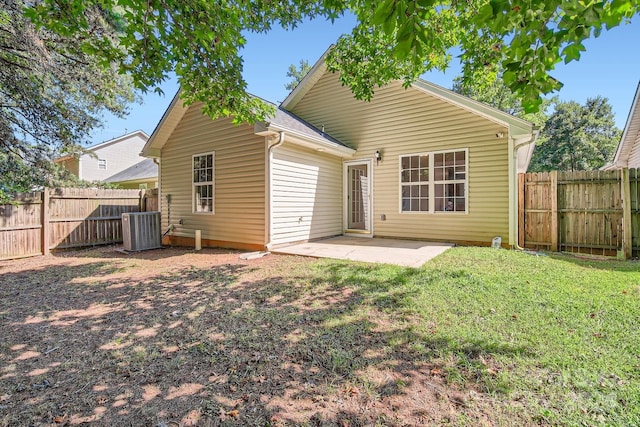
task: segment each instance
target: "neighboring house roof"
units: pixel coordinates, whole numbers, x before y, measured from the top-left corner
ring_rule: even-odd
[[[263,136],[285,131],[289,139],[293,138],[296,142],[311,146],[316,149],[342,155],[352,155],[355,151],[346,145],[291,113],[265,100],[276,109],[273,117],[267,118],[264,122],[255,124],[255,133]],[[188,109],[179,99],[180,91],[178,91],[143,149],[142,156],[159,157],[160,151],[177,125]]]
[[[104,182],[110,183],[140,180],[153,178],[157,178],[158,174],[158,167],[154,160],[148,158],[104,180]]]
[[[101,142],[85,148],[85,151],[91,151],[93,152],[100,149],[110,145],[116,144],[123,141],[128,139],[138,134],[142,139],[147,140],[149,139],[149,135],[147,135],[143,130],[137,130],[118,137],[113,138],[113,139]],[[53,160],[55,163],[59,162],[75,157],[70,155],[66,155]]]
[[[635,95],[625,126],[622,137],[615,152],[613,163],[604,167],[604,169],[611,169],[628,167],[629,158],[634,145],[640,138],[640,83],[639,81]]]
[[[137,134],[141,136],[141,138],[148,140],[149,136],[144,131],[140,130],[134,131],[121,136],[114,138],[110,140],[99,143],[92,146],[87,147],[87,150],[95,151],[96,150],[104,147],[110,145],[115,144],[127,139],[131,138]]]

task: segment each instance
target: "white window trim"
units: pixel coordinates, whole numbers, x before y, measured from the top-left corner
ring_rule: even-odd
[[[215,151],[202,153],[193,154],[190,166],[190,176],[192,191],[191,197],[192,205],[192,213],[199,215],[211,215],[215,213],[215,203],[216,199],[215,190]],[[195,183],[193,178],[194,172],[194,161],[196,157],[206,156],[207,155],[212,155],[212,181],[202,182]],[[195,191],[197,185],[212,185],[212,208],[210,212],[198,212],[196,209],[196,200],[195,202],[196,189]]]
[[[465,215],[469,213],[469,148],[461,148],[459,149],[452,149],[426,152],[416,153],[411,153],[399,155],[398,160],[398,213],[405,215],[422,215],[426,214],[433,215]],[[435,184],[434,155],[461,151],[465,151],[465,211],[435,211]],[[402,206],[402,158],[413,156],[429,156],[429,179],[428,183],[429,189],[429,211],[403,211]],[[463,180],[440,180],[437,184],[458,183]]]
[[[348,233],[356,233],[360,237],[374,237],[374,224],[375,222],[373,218],[374,208],[374,193],[373,189],[374,181],[374,177],[373,158],[365,158],[358,160],[343,161],[343,232]],[[368,229],[363,231],[350,229],[348,227],[348,215],[349,211],[348,204],[348,166],[353,166],[355,165],[367,165],[368,171],[369,204],[368,215]]]

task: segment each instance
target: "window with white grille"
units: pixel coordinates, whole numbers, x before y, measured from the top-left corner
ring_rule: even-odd
[[[208,153],[193,155],[193,213],[214,213],[214,152]]]
[[[468,149],[461,150],[433,152],[400,156],[400,211],[429,213],[440,212],[459,212],[466,213],[468,209]]]

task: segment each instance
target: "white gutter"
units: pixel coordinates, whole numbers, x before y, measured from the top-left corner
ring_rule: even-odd
[[[279,138],[277,142],[270,145],[269,144],[270,137],[265,137],[267,144],[267,152],[265,158],[266,165],[265,166],[266,171],[265,175],[266,179],[265,192],[265,221],[267,226],[265,228],[265,246],[267,250],[270,250],[273,245],[271,241],[273,233],[272,217],[273,213],[273,208],[271,194],[272,172],[273,150],[283,144],[285,140],[285,131],[279,131]]]
[[[517,177],[518,175],[518,159],[517,154],[519,149],[535,142],[540,132],[539,128],[534,128],[532,134],[520,138],[510,137],[511,148],[512,154],[509,158],[509,190],[511,197],[509,197],[509,245],[520,250],[525,249],[518,246],[518,213],[518,199],[519,193]]]
[[[324,151],[343,157],[353,157],[356,151],[354,149],[334,143],[325,139],[315,136],[301,133],[275,124],[268,124],[267,131],[284,133],[285,132],[290,136],[292,136],[303,145],[316,150],[321,149]],[[303,143],[307,141],[307,145]]]

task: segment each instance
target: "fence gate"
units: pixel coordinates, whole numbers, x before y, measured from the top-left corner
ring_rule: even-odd
[[[572,171],[519,174],[519,245],[530,249],[584,253],[611,256],[623,254],[627,257],[638,256],[640,251],[640,176],[638,169],[605,171]]]

